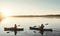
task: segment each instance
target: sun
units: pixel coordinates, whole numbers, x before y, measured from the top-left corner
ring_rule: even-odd
[[[6,17],[10,16],[9,12],[2,12],[3,16]]]
[[[10,16],[10,12],[6,10],[4,12],[4,10],[1,12],[4,17],[6,17]]]
[[[2,12],[2,13],[4,17],[8,17],[9,15],[9,13],[7,12]]]

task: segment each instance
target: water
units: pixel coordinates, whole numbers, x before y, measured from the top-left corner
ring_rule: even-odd
[[[50,28],[51,28],[55,31],[51,32],[46,32],[45,31],[44,36],[60,36],[60,27],[59,29],[60,25],[60,18],[51,18],[39,17],[29,17],[31,18],[27,17],[23,17],[19,18],[7,18],[3,19],[3,20],[0,25],[0,36],[15,36],[14,33],[14,32],[9,31],[11,32],[7,34],[6,32],[8,31],[4,31],[4,27],[14,27],[14,24],[20,25],[20,27],[18,25],[18,28],[21,28],[19,27],[24,28],[24,31],[18,32],[16,36],[40,36],[42,35],[38,32],[40,31],[36,31],[36,33],[35,33],[31,30],[29,30],[30,25],[31,26],[36,26],[34,25],[38,26],[42,24],[42,22],[45,26],[45,28],[49,29]],[[48,23],[48,25],[46,25],[44,24]]]

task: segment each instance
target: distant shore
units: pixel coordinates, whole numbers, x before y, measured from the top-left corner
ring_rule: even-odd
[[[16,16],[9,16],[12,17],[60,17],[60,15],[18,15]]]

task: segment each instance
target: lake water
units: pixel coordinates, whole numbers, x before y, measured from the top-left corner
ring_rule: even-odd
[[[22,27],[20,28],[24,28],[24,31],[18,32],[16,36],[42,36],[41,35],[38,30],[37,32],[36,30],[36,33],[35,33],[31,30],[29,30],[30,25],[31,26],[36,26],[34,25],[38,26],[42,24],[44,24],[45,26],[44,28],[51,29],[49,28],[53,29],[53,32],[46,32],[45,31],[44,36],[60,36],[60,18],[52,18],[40,17],[22,17],[18,18],[7,18],[3,19],[3,20],[0,24],[0,36],[15,36],[14,34],[15,33],[10,31],[10,33],[6,33],[6,31],[4,31],[4,27],[13,27],[15,23],[16,24],[21,26],[19,27],[18,25],[18,28]],[[48,24],[49,25],[45,25],[47,22]]]

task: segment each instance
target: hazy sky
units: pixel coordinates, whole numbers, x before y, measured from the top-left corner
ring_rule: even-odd
[[[8,11],[11,15],[16,14],[57,14],[58,13],[59,15],[60,11],[60,0],[0,0],[0,11],[3,12],[7,12],[8,14]]]

